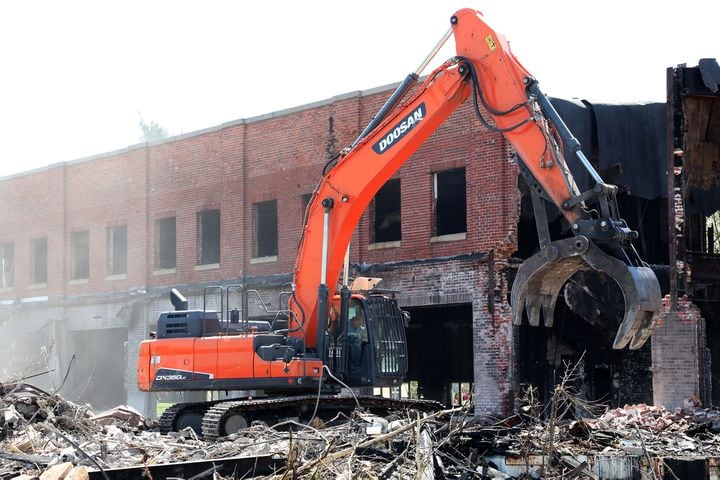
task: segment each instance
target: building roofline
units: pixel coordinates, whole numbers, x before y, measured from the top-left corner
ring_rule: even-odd
[[[164,139],[154,141],[135,144],[122,148],[85,157],[52,163],[44,166],[0,177],[0,182],[23,177],[55,169],[112,157],[132,152],[140,149],[173,142],[221,131],[239,125],[245,125],[265,121],[332,104],[336,102],[359,97],[369,96],[396,88],[399,82],[398,82],[363,90],[358,90],[334,96],[321,100],[251,117],[233,120],[202,129],[169,137]]]

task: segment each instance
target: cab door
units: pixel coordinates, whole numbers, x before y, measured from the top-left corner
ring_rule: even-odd
[[[399,308],[395,299],[380,295],[372,295],[365,300],[364,305],[368,321],[370,344],[370,373],[372,384],[376,386],[391,386],[400,385],[406,377],[408,364],[405,324],[410,317]]]
[[[354,298],[350,300],[347,319],[341,339],[341,344],[343,348],[344,363],[347,370],[348,385],[353,387],[372,386],[372,365],[373,359],[371,339],[372,335],[369,326],[372,321],[367,315],[364,301],[358,298]]]

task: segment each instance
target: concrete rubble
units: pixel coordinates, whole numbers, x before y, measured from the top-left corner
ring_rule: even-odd
[[[80,480],[146,478],[215,479],[240,478],[287,479],[291,478],[454,479],[500,479],[559,478],[604,479],[716,478],[720,453],[720,411],[701,407],[696,399],[689,399],[683,408],[673,411],[649,405],[629,405],[591,415],[599,407],[574,400],[558,389],[546,408],[530,401],[518,407],[516,414],[503,420],[471,418],[471,405],[425,414],[402,410],[383,418],[358,410],[341,422],[302,424],[289,420],[273,427],[257,421],[244,431],[214,442],[204,441],[190,429],[162,436],[157,430],[157,424],[125,405],[96,415],[87,409],[25,383],[0,384],[0,479]]]

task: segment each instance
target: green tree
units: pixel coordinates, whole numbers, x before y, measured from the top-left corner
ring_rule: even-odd
[[[146,122],[139,113],[139,125],[141,132],[141,136],[139,140],[142,142],[151,142],[167,138],[170,136],[167,130],[160,125],[155,121]]]

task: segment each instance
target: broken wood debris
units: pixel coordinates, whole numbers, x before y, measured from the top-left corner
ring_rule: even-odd
[[[662,478],[669,468],[664,459],[695,459],[720,457],[720,411],[700,407],[693,399],[676,411],[642,404],[607,410],[599,415],[576,419],[566,397],[558,396],[546,411],[536,405],[521,407],[516,415],[497,421],[471,417],[471,404],[430,414],[402,410],[383,418],[358,410],[342,423],[303,425],[289,419],[276,427],[257,422],[238,433],[209,443],[189,429],[164,435],[156,431],[156,425],[126,405],[95,415],[86,408],[26,384],[0,385],[0,480],[19,478],[55,480],[161,478],[258,478],[276,480],[295,478],[460,479],[565,478],[606,479],[603,461],[635,459],[633,468],[646,468],[647,478]]]

